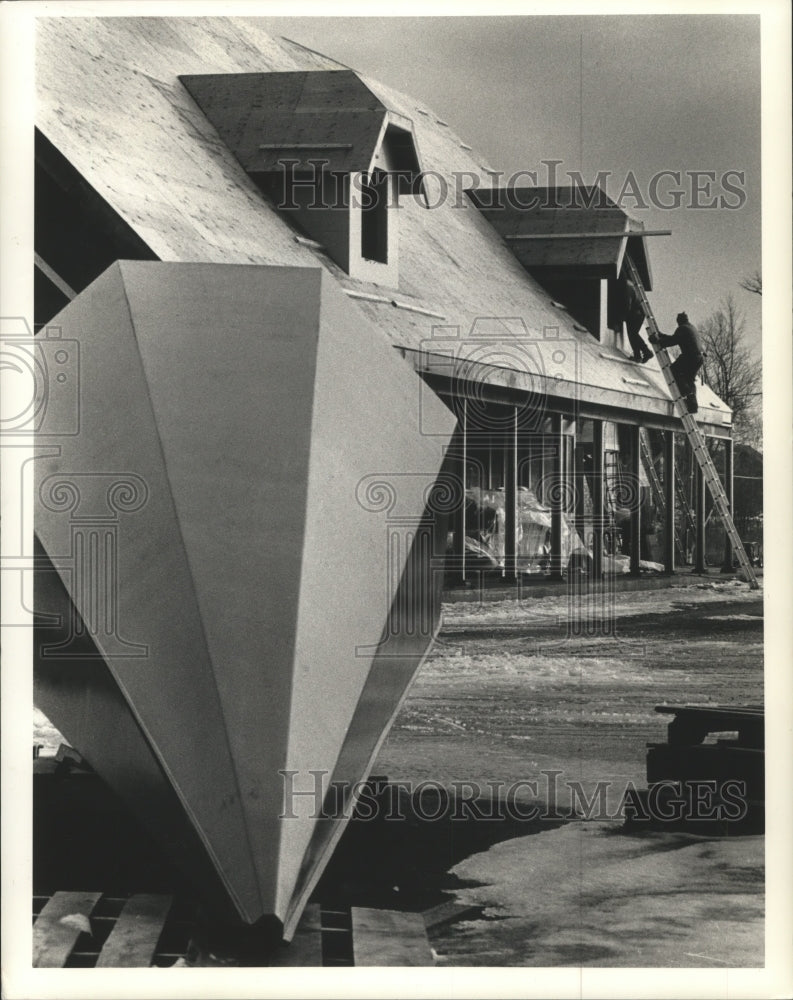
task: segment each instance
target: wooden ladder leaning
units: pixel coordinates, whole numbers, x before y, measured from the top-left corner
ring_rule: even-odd
[[[734,553],[752,589],[760,589],[755,573],[733,522],[727,497],[703,437],[680,392],[671,369],[671,362],[666,348],[656,347],[656,355],[673,399],[676,411],[682,422],[685,433],[713,498],[715,508],[729,538]],[[635,286],[641,301],[648,327],[655,338],[660,332],[638,271],[630,256],[626,253],[625,260],[629,275]]]

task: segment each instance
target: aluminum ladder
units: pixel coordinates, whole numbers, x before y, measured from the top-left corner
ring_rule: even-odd
[[[752,589],[759,589],[758,581],[732,519],[728,500],[704,439],[680,392],[671,369],[671,363],[667,349],[654,344],[657,357],[671,394],[676,411],[682,422],[685,433],[713,498],[715,508],[730,541],[733,551]],[[628,273],[640,298],[648,326],[652,335],[657,338],[660,332],[649,302],[643,283],[636,267],[630,256],[626,252],[625,261]]]
[[[642,462],[649,480],[655,504],[662,517],[666,515],[666,500],[664,490],[653,461],[646,430],[643,426],[640,430],[640,447]],[[682,492],[682,488],[675,470],[675,487],[678,494],[678,499],[691,528],[695,527],[693,514]],[[679,520],[675,518],[675,542],[682,562],[686,562],[686,553]]]

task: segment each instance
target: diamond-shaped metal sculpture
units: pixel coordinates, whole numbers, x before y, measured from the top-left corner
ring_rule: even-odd
[[[274,918],[288,939],[355,802],[355,784],[366,775],[437,627],[445,540],[444,503],[432,503],[455,419],[439,400],[419,391],[417,376],[320,269],[229,265],[117,262],[55,318],[66,368],[74,360],[80,430],[57,437],[56,455],[36,460],[36,529],[41,567],[36,576],[36,703],[157,837],[218,912],[247,923]],[[345,791],[343,812],[318,818],[314,773]],[[419,399],[433,426],[441,436],[423,436]]]

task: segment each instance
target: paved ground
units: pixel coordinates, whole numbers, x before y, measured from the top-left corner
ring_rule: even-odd
[[[375,770],[394,780],[430,780],[447,787],[457,781],[515,790],[523,804],[545,800],[553,771],[561,804],[572,780],[590,795],[598,781],[610,782],[615,813],[627,782],[645,786],[645,742],[665,740],[666,719],[653,711],[655,704],[757,704],[762,702],[763,597],[738,581],[701,583],[661,591],[617,594],[604,608],[592,597],[572,607],[565,596],[483,605],[448,605],[444,628],[380,754]],[[458,900],[482,907],[476,918],[438,930],[432,938],[441,964],[663,966],[755,966],[763,962],[763,837],[706,837],[667,832],[626,836],[616,815],[589,822],[535,825],[528,834],[500,827],[491,840],[464,857],[449,824],[450,877]],[[595,634],[569,635],[571,615]]]

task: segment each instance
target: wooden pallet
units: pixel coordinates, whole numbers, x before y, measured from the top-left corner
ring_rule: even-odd
[[[173,896],[141,893],[125,898],[104,897],[101,892],[61,891],[50,897],[33,897],[44,905],[33,921],[33,967],[38,968],[92,967],[101,968],[145,968],[156,966],[217,964],[205,956],[188,958],[190,930],[184,933],[183,946],[175,951],[163,950],[162,939],[174,902]],[[307,906],[291,943],[282,946],[262,964],[279,967],[366,966],[432,966],[434,961],[426,929],[458,918],[471,909],[454,903],[432,908],[424,914],[359,907],[343,910],[323,910],[317,903]],[[226,959],[223,964],[237,964],[235,959]]]
[[[282,946],[272,964],[282,967],[319,967],[323,965],[323,954],[322,923],[321,910],[319,904],[309,904],[304,911],[292,941],[289,945]]]
[[[311,902],[305,909],[291,943],[274,947],[270,941],[261,942],[262,953],[255,952],[242,927],[237,945],[229,944],[228,928],[216,938],[217,927],[207,925],[208,914],[201,914],[196,900],[173,894],[173,883],[162,880],[150,885],[161,890],[159,894],[91,891],[61,891],[33,896],[34,967],[41,968],[108,968],[237,965],[252,960],[276,967],[320,967],[392,964],[414,966],[434,964],[426,930],[461,919],[477,909],[449,900],[420,914],[340,905],[336,908]],[[38,758],[35,769],[41,799],[52,791],[48,782],[57,773],[60,783],[95,785],[75,751],[62,746],[56,758]],[[368,778],[372,796],[386,795],[388,777],[375,775]],[[52,885],[72,877],[67,868],[48,873]],[[125,873],[125,885],[139,884],[141,865]],[[78,803],[98,801],[99,789],[88,787]],[[121,826],[107,826],[111,843]],[[88,884],[102,884],[100,876],[89,876]]]
[[[430,966],[434,964],[423,914],[405,912],[352,907],[353,950],[355,966]]]
[[[109,968],[151,967],[173,900],[169,895],[137,894],[124,901],[118,916],[100,916],[93,913],[102,896],[101,892],[56,892],[45,904],[36,917],[33,927],[33,968],[64,968],[67,964]]]
[[[360,907],[353,907],[348,911],[322,910],[319,905],[313,904],[306,908],[292,943],[283,946],[270,964],[282,967],[293,966],[432,966],[434,961],[426,929],[434,924],[432,920],[426,921],[425,914]]]

